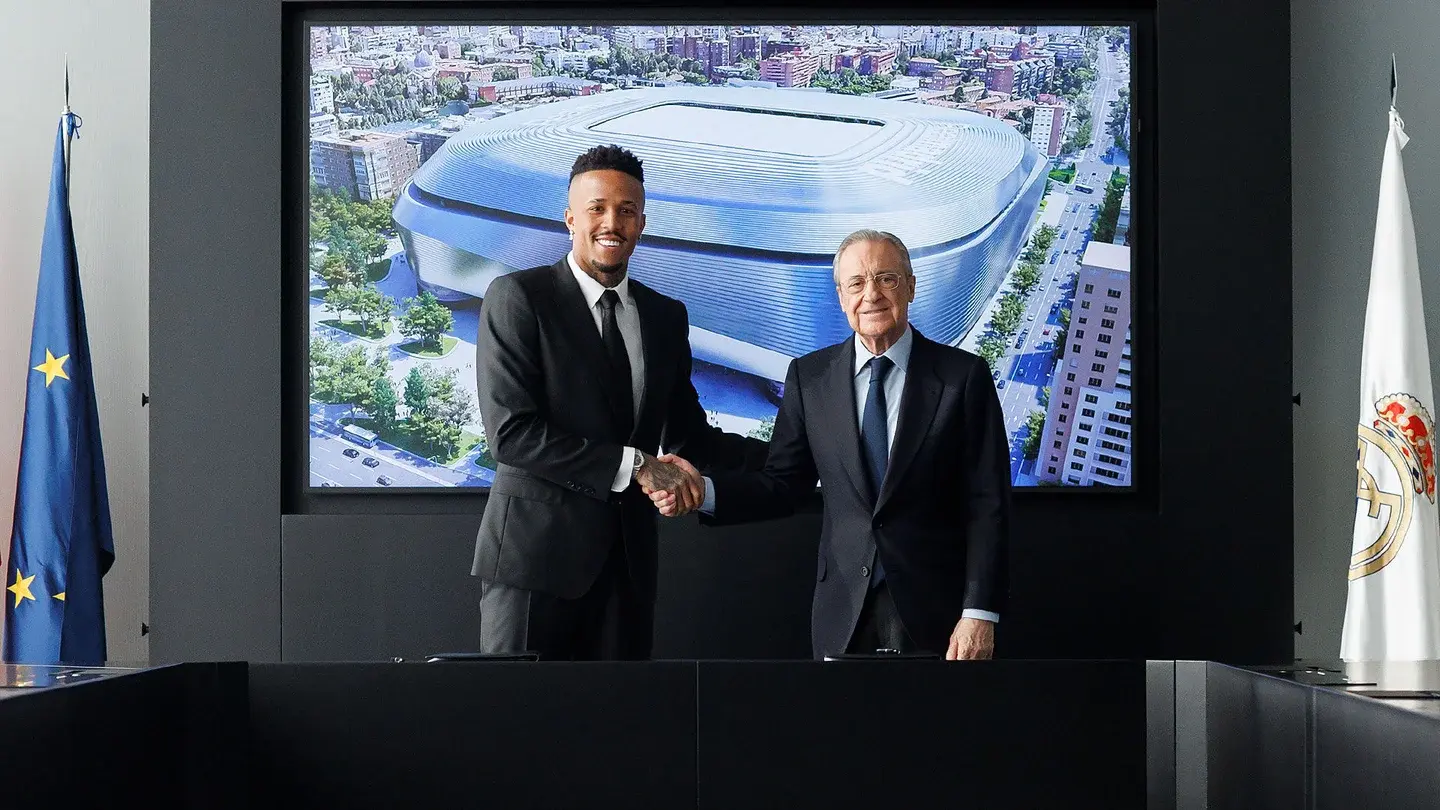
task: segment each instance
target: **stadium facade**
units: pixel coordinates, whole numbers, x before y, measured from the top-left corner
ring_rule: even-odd
[[[687,304],[696,358],[777,381],[782,380],[790,359],[843,339],[850,330],[837,304],[832,272],[833,252],[846,235],[862,227],[893,231],[909,246],[919,285],[910,318],[925,335],[957,344],[975,324],[1019,253],[1044,193],[1047,159],[1009,125],[977,113],[870,97],[753,87],[676,87],[621,91],[564,99],[477,123],[453,137],[423,165],[397,199],[394,213],[409,260],[423,286],[448,302],[483,296],[491,280],[515,269],[552,263],[569,249],[563,219],[569,170],[577,154],[594,145],[616,143],[635,152],[645,163],[647,228],[631,261],[632,277]]]

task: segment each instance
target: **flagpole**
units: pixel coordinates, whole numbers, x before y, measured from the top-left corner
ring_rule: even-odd
[[[1392,51],[1392,66],[1390,78],[1390,93],[1391,99],[1390,101],[1392,109],[1396,107],[1398,84],[1398,80],[1397,76],[1398,72],[1396,57]]]
[[[70,160],[71,138],[73,131],[71,124],[71,116],[73,115],[70,104],[70,80],[68,66],[68,51],[64,56],[64,97],[65,103],[62,113],[62,119],[65,130],[65,177],[67,190],[70,177]]]

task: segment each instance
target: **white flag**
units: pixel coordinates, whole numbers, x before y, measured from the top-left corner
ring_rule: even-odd
[[[1406,661],[1440,659],[1440,514],[1437,508],[1434,438],[1434,404],[1415,238],[1401,152],[1407,141],[1403,123],[1392,106],[1382,168],[1362,356],[1358,435],[1356,509],[1341,657],[1347,661]]]

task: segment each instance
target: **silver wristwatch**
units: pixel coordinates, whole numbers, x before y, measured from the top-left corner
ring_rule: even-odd
[[[634,449],[634,457],[632,467],[632,477],[639,471],[644,464],[645,459],[643,453],[638,449]]]

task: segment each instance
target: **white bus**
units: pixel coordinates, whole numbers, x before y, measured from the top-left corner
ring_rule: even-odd
[[[373,448],[378,440],[378,436],[376,433],[354,425],[346,425],[342,430],[342,435],[349,440],[367,448]]]

